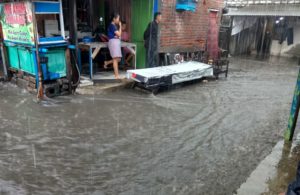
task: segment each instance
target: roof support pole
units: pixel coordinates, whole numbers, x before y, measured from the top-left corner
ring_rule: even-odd
[[[77,25],[77,5],[75,0],[73,2],[73,0],[68,2],[69,4],[69,12],[70,24],[69,22],[70,40],[71,44],[75,45],[76,47],[76,52],[78,48],[78,37],[77,30],[78,32]]]
[[[94,5],[93,0],[89,0],[89,14],[88,18],[89,16],[89,21],[92,32],[94,32],[94,18],[93,20],[94,14]]]
[[[62,4],[62,0],[59,0],[60,8],[59,18],[60,20],[60,25],[61,35],[63,38],[64,40],[66,38],[65,33],[65,28],[64,24],[63,11]]]
[[[3,70],[5,78],[6,79],[8,78],[8,74],[6,60],[5,50],[4,52],[5,46],[4,48],[3,43],[0,43],[0,52],[1,50],[0,56],[2,56],[2,60]]]
[[[262,37],[260,49],[260,53],[259,53],[262,57],[263,53],[263,48],[265,37],[267,25],[267,18],[265,15],[264,20],[264,24]]]

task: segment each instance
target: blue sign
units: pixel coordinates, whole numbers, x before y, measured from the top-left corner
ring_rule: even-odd
[[[60,12],[60,3],[58,2],[44,2],[36,1],[38,2],[34,2],[35,6],[35,13],[38,14],[59,14]]]
[[[181,11],[190,11],[195,12],[196,10],[197,4],[196,0],[177,0],[176,3],[176,10]]]
[[[153,11],[155,13],[159,11],[159,6],[158,8],[159,4],[158,6],[158,0],[154,0],[154,4]]]

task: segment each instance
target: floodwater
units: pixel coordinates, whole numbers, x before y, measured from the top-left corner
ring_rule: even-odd
[[[131,89],[124,89],[92,96],[68,96],[37,104],[34,96],[10,84],[0,84],[0,194],[52,194],[57,195],[61,194],[124,195],[164,195],[173,194],[192,195],[210,194],[214,195],[233,194],[265,157],[271,153],[272,149],[281,138],[287,123],[289,111],[298,70],[296,60],[274,58],[267,61],[258,61],[254,59],[243,59],[233,58],[231,65],[229,78],[216,81],[200,82],[160,93],[156,96]]]

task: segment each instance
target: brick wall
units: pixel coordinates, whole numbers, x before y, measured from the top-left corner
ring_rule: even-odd
[[[175,8],[176,4],[176,0],[160,0],[160,10],[163,15],[163,20],[161,25],[160,44],[160,52],[181,52],[190,50],[193,51],[200,46],[200,40],[206,41],[207,32],[209,23],[208,16],[209,16],[208,9],[210,8],[219,9],[220,11],[219,18],[223,7],[223,0],[199,0],[197,7],[196,12],[178,12]]]

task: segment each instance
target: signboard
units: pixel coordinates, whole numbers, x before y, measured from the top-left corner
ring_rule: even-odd
[[[13,2],[15,3],[10,3],[0,4],[0,21],[2,25],[3,34],[3,38],[5,41],[9,41],[17,43],[34,45],[34,41],[33,20],[32,22],[33,15],[32,10],[32,6],[30,2]]]
[[[159,85],[160,83],[159,82],[171,82],[167,84],[175,84],[202,78],[203,77],[213,76],[213,69],[211,65],[206,64],[198,62],[191,61],[189,62],[184,62],[180,64],[171,65],[152,68],[129,70],[127,72],[127,78],[139,82],[153,85],[155,84]],[[152,83],[153,80],[157,82],[159,83]],[[170,77],[170,80],[166,79]]]

